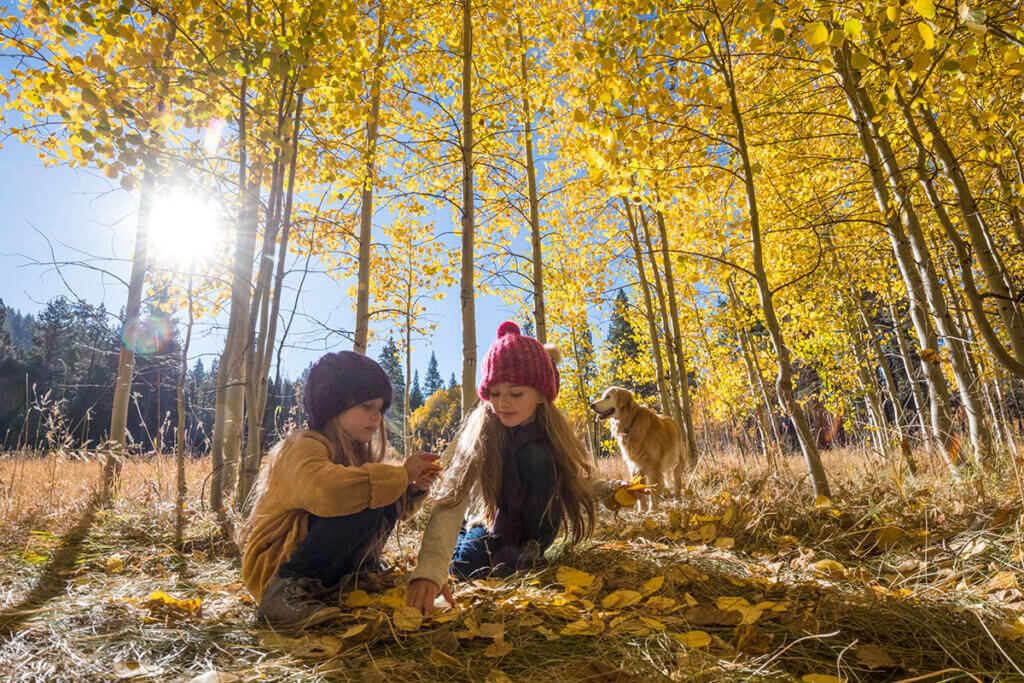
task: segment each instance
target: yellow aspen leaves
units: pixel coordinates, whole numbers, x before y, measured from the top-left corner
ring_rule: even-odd
[[[572,622],[563,627],[560,632],[563,635],[576,635],[589,636],[598,635],[604,631],[606,627],[604,622],[600,619],[596,618],[584,619]]]
[[[602,599],[601,603],[603,608],[608,609],[619,609],[639,603],[644,596],[636,591],[623,589],[615,591]]]
[[[829,39],[829,31],[823,22],[818,21],[810,23],[805,27],[803,35],[805,41],[812,50],[819,50],[827,44]]]
[[[934,19],[936,15],[936,8],[933,0],[913,0],[912,5],[915,12],[927,19]]]
[[[837,561],[830,559],[824,559],[817,562],[813,565],[813,569],[816,574],[832,579],[841,579],[846,577],[846,570],[844,566]]]
[[[665,576],[657,576],[643,583],[641,589],[641,593],[645,596],[651,595],[660,589],[663,585],[665,581]]]
[[[682,645],[687,648],[699,648],[706,647],[711,644],[712,640],[710,635],[706,632],[701,630],[694,630],[679,634],[673,634],[673,637]]]
[[[919,35],[926,50],[930,50],[934,48],[935,44],[935,39],[934,34],[930,26],[925,21],[921,21],[916,24],[916,28]]]
[[[370,603],[370,598],[367,592],[362,590],[353,590],[346,596],[345,603],[346,606],[355,608],[368,606]]]
[[[586,572],[566,566],[561,566],[557,569],[556,578],[558,582],[567,587],[587,588],[594,582],[595,576]]]
[[[394,610],[393,621],[395,628],[401,631],[411,631],[418,630],[421,626],[423,622],[423,615],[420,609],[402,604]]]
[[[828,496],[822,495],[818,495],[815,499],[813,503],[813,507],[819,509],[828,509],[831,505],[831,500]]]

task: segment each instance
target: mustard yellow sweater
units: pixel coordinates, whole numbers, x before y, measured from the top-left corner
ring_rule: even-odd
[[[246,541],[242,563],[242,578],[253,597],[260,602],[267,585],[280,566],[290,558],[308,533],[308,513],[323,517],[333,517],[353,514],[369,508],[376,509],[400,500],[400,516],[405,519],[416,511],[425,496],[412,499],[407,495],[409,484],[406,470],[400,465],[369,463],[356,467],[334,464],[331,441],[315,431],[305,431],[284,443],[270,467],[266,489],[254,512],[254,524]]]

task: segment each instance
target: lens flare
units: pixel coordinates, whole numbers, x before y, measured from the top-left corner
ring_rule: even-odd
[[[222,143],[223,135],[226,125],[224,120],[217,118],[213,118],[207,125],[204,140],[204,150],[208,156],[213,156],[220,148]]]
[[[126,321],[122,329],[121,335],[125,348],[139,355],[150,355],[162,351],[172,338],[172,332],[169,320],[166,316],[148,314],[135,317]]]

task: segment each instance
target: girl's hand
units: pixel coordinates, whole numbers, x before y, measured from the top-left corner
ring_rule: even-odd
[[[434,610],[434,602],[438,593],[438,585],[427,579],[414,579],[409,584],[407,594],[407,605],[421,610],[425,616],[429,616]],[[446,581],[440,593],[453,609],[456,605],[449,582]]]
[[[438,460],[440,456],[421,451],[414,454],[407,459],[403,465],[407,472],[409,483],[423,489],[428,488],[430,484],[440,471],[440,466]],[[421,485],[426,481],[427,483],[425,487]],[[424,480],[424,476],[429,478]]]

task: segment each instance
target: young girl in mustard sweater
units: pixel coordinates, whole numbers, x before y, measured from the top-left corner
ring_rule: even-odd
[[[383,416],[392,401],[392,388],[386,372],[369,357],[345,351],[322,356],[310,370],[303,399],[309,429],[293,432],[273,448],[264,463],[253,492],[253,504],[244,529],[246,539],[242,565],[242,579],[258,603],[258,618],[277,628],[303,628],[334,619],[341,613],[336,600],[341,585],[353,574],[380,569],[382,548],[397,520],[415,513],[438,473],[436,456],[418,452],[399,466],[381,463],[385,445]],[[379,435],[379,450],[371,452],[373,436]]]

